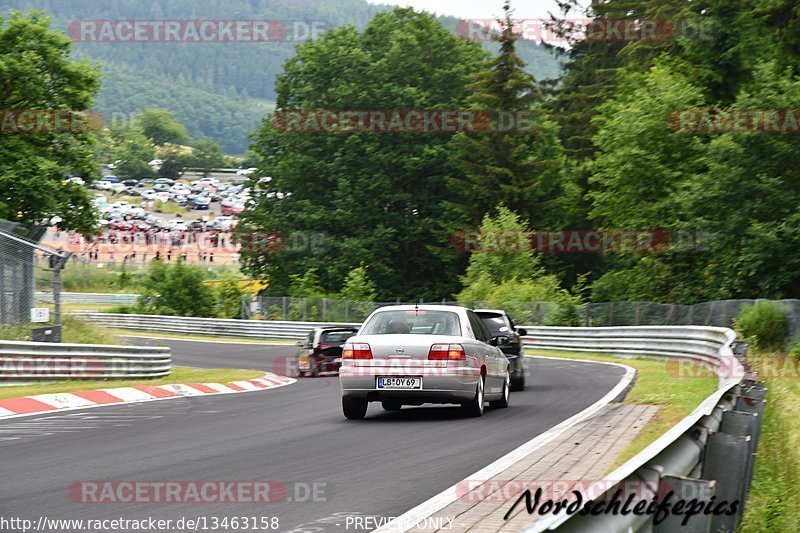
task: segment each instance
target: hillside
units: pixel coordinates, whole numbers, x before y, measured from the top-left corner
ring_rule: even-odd
[[[194,137],[207,137],[219,141],[228,153],[242,154],[249,143],[248,134],[256,128],[268,108],[263,103],[275,100],[274,84],[284,61],[294,53],[295,42],[282,41],[262,43],[141,43],[75,42],[75,54],[103,64],[104,82],[96,103],[97,110],[106,117],[119,116],[150,107],[161,107],[173,110]],[[198,20],[263,20],[300,21],[301,26],[315,24],[324,30],[348,23],[362,29],[374,14],[390,7],[367,4],[365,0],[108,0],[101,3],[94,0],[5,0],[6,8],[27,11],[37,9],[53,15],[53,27],[66,31],[72,21],[105,19]],[[549,51],[529,43],[522,43],[519,51],[522,58],[529,62],[529,70],[539,79],[556,77],[561,69]],[[442,23],[451,30],[455,28],[456,20],[445,18]]]

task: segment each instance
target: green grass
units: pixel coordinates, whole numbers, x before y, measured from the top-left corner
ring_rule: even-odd
[[[105,328],[75,316],[66,315],[62,316],[62,343],[92,344],[107,344],[116,345],[120,342],[114,333]],[[31,341],[31,329],[37,327],[44,327],[53,323],[45,324],[29,324],[14,326],[0,325],[0,339],[10,341]]]
[[[129,380],[116,379],[96,380],[68,380],[17,386],[13,385],[0,387],[0,399],[5,399],[51,393],[59,393],[106,388],[126,387],[144,385],[161,385],[191,383],[221,383],[258,378],[264,375],[263,371],[228,369],[220,369],[206,370],[178,367],[173,367],[171,375],[162,378]]]
[[[168,215],[184,215],[188,213],[188,210],[181,206],[173,202],[169,201],[167,202],[155,201],[155,210],[156,212]]]
[[[749,532],[800,531],[800,459],[800,375],[797,371],[800,367],[800,363],[782,356],[766,356],[772,359],[750,355],[749,360],[757,369],[761,368],[765,383],[768,389],[766,410],[759,440],[754,475],[746,506],[746,511],[739,530]],[[764,362],[775,363],[777,368],[784,368],[782,363],[790,363],[791,372],[765,372]]]
[[[624,403],[637,404],[658,405],[658,412],[627,446],[623,449],[613,465],[612,470],[636,455],[682,419],[686,417],[717,388],[717,379],[712,377],[680,377],[670,370],[664,360],[640,358],[621,358],[603,354],[584,352],[572,352],[528,349],[525,354],[590,360],[595,361],[620,363],[635,368],[637,373],[633,388],[627,393]]]

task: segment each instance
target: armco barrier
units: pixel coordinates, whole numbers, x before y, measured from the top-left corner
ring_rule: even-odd
[[[705,501],[739,501],[738,511],[730,515],[698,513],[690,518],[690,531],[734,531],[742,515],[751,478],[764,403],[765,389],[746,372],[746,349],[734,354],[735,333],[727,328],[683,326],[654,326],[648,327],[564,328],[558,327],[530,327],[524,341],[526,346],[540,349],[601,352],[623,355],[696,360],[715,369],[719,378],[717,389],[691,413],[641,452],[594,485],[580,492],[584,501],[623,502],[635,492],[634,504],[641,500],[661,499],[673,490],[672,502],[696,498]],[[664,521],[655,526],[654,514],[618,513],[582,514],[559,513],[540,517],[522,530],[527,533],[547,531],[655,531],[659,533],[688,530],[680,523],[686,516],[668,514]]]
[[[103,345],[66,344],[0,341],[0,380],[86,379],[159,377],[169,375],[171,368],[171,354],[169,348],[159,347],[138,347]]]
[[[69,304],[89,304],[112,305],[135,305],[139,295],[135,294],[95,293],[61,292],[62,303]],[[36,292],[35,297],[37,301],[48,303],[53,303],[53,294],[50,292]]]
[[[334,323],[245,320],[165,316],[156,315],[117,314],[96,313],[80,313],[80,315],[95,323],[111,328],[172,333],[272,339],[302,339],[315,327],[336,325],[343,326],[360,326],[356,323]]]

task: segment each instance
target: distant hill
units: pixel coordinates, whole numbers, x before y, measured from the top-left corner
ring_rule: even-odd
[[[284,41],[264,43],[75,43],[76,54],[103,63],[104,81],[95,108],[106,117],[122,116],[150,107],[162,107],[174,111],[193,137],[207,137],[219,141],[228,153],[242,154],[249,143],[248,133],[257,128],[275,98],[274,83],[284,61],[294,53],[294,43]],[[261,19],[315,23],[324,29],[348,23],[363,29],[375,13],[391,7],[368,4],[365,0],[102,0],[4,0],[6,8],[24,11],[37,10],[52,14],[54,26],[66,31],[71,21],[104,19],[205,20]],[[551,53],[542,47],[521,42],[519,55],[529,63],[529,69],[539,80],[559,76],[560,66]],[[443,24],[452,30],[457,22],[454,18],[442,18]]]

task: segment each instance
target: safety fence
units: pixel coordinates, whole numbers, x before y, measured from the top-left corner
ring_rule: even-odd
[[[766,390],[747,370],[746,345],[736,344],[734,331],[726,328],[678,326],[643,327],[564,328],[528,327],[526,345],[540,349],[601,352],[619,355],[657,357],[670,361],[689,360],[713,369],[718,376],[718,388],[691,413],[637,455],[593,485],[579,490],[584,501],[591,500],[601,509],[619,507],[630,497],[635,504],[640,501],[688,505],[694,510],[689,522],[691,531],[734,531],[743,513],[753,471],[760,428],[764,413]],[[635,512],[565,513],[550,515],[533,522],[522,531],[533,533],[552,530],[565,531],[656,531],[660,532],[687,531],[684,521],[688,510],[674,514],[668,506],[667,512],[656,526],[653,513]],[[705,512],[706,502],[738,502],[734,512],[724,513]]]
[[[146,378],[168,376],[171,370],[171,353],[169,348],[161,347],[142,347],[99,345],[64,344],[0,341],[0,381],[124,378]]]

